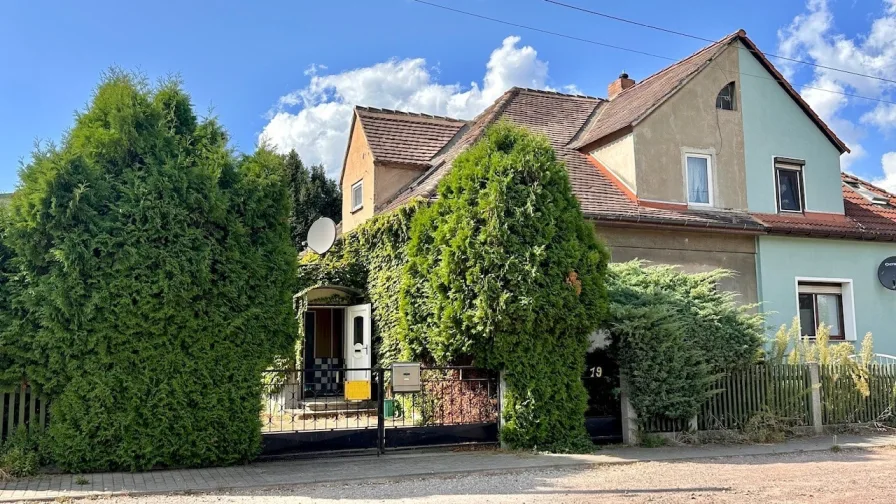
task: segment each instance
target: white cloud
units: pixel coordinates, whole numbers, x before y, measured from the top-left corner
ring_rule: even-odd
[[[795,17],[789,26],[778,32],[779,43],[778,52],[785,57],[811,61],[816,64],[892,80],[896,79],[896,0],[884,0],[879,17],[874,18],[867,33],[850,38],[835,31],[835,20],[827,0],[808,0],[805,12]],[[819,115],[851,149],[852,153],[841,157],[841,167],[848,171],[851,165],[867,154],[861,142],[866,135],[864,128],[843,116],[849,107],[867,106],[872,102],[809,88],[818,88],[884,99],[895,89],[891,83],[856,75],[815,67],[812,79],[801,91],[801,95]],[[896,110],[881,104],[861,117],[861,123],[882,128],[896,127]],[[785,61],[780,64],[786,76],[791,80],[803,65]]]
[[[873,180],[872,183],[892,193],[896,193],[896,152],[888,152],[883,155],[881,162],[883,170],[883,177]]]
[[[305,73],[312,78],[308,85],[279,98],[276,109],[269,114],[270,118],[258,140],[268,142],[284,153],[294,147],[308,164],[324,163],[330,176],[339,176],[351,121],[352,107],[358,105],[444,115],[466,119],[472,118],[512,86],[547,88],[548,63],[538,59],[536,50],[530,46],[519,46],[520,37],[510,35],[490,54],[482,84],[472,81],[467,89],[459,84],[440,84],[435,77],[439,70],[427,66],[424,58],[394,59],[364,67],[333,74],[320,75],[327,67],[312,64]]]
[[[882,103],[877,106],[871,111],[866,113],[860,118],[863,123],[874,125],[881,129],[891,129],[896,128],[896,105]]]

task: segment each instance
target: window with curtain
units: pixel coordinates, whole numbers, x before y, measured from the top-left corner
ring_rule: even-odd
[[[708,206],[712,204],[711,191],[712,183],[711,164],[710,157],[705,155],[687,154],[686,159],[687,183],[687,193],[688,203],[692,205],[704,205]]]

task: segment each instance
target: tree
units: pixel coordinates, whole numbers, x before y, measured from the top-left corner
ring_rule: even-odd
[[[151,87],[133,75],[114,70],[105,76],[85,111],[80,113],[59,147],[36,153],[21,173],[21,185],[11,204],[7,239],[28,287],[28,296],[19,298],[34,320],[34,330],[25,332],[16,344],[34,358],[30,380],[52,398],[47,447],[53,461],[68,470],[148,469],[157,466],[193,466],[232,463],[252,458],[260,448],[261,372],[275,355],[286,350],[296,330],[289,305],[296,259],[287,224],[289,201],[282,157],[262,147],[253,154],[236,158],[227,145],[227,132],[213,119],[199,120],[179,82],[170,81]]]
[[[288,176],[291,205],[290,218],[290,224],[293,244],[298,252],[305,249],[304,243],[307,238],[307,232],[313,222],[322,217],[329,217],[338,223],[341,219],[342,203],[342,197],[340,189],[336,182],[328,178],[322,165],[312,166],[310,170],[306,168],[295,150],[291,150],[288,154],[283,157]]]
[[[591,444],[583,428],[587,397],[582,381],[589,336],[598,326],[607,311],[607,293],[604,282],[609,253],[596,239],[593,228],[586,222],[571,189],[566,169],[557,158],[547,139],[506,123],[499,123],[489,128],[480,141],[455,159],[452,169],[438,185],[438,198],[430,207],[419,210],[412,220],[407,270],[401,296],[407,356],[442,363],[471,360],[476,364],[505,372],[502,439],[513,447],[568,451],[591,450]]]

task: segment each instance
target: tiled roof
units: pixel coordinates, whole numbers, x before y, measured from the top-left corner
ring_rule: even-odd
[[[842,190],[844,201],[845,215],[812,213],[802,214],[754,214],[766,227],[769,233],[812,237],[847,238],[869,240],[896,241],[896,197],[888,192],[852,175],[842,174]],[[881,203],[874,203],[849,184],[857,185],[863,189],[880,197]]]
[[[848,148],[819,117],[749,38],[743,30],[739,30],[683,59],[650,76],[615,96],[589,123],[582,134],[570,145],[574,148],[582,148],[613,133],[636,124],[677,91],[690,78],[704,68],[732,42],[739,39],[744,45],[746,50],[752,53],[769,73],[777,80],[784,89],[841,152],[849,152]]]
[[[422,166],[428,166],[431,158],[465,125],[465,121],[451,118],[364,107],[355,107],[355,111],[360,122],[375,160],[379,162],[404,164]]]
[[[433,160],[431,169],[380,210],[384,211],[396,208],[414,197],[433,198],[438,182],[450,169],[452,161],[464,148],[477,140],[486,126],[502,118],[546,136],[554,148],[558,156],[567,166],[573,191],[579,201],[584,214],[592,219],[610,222],[675,225],[692,227],[762,231],[761,225],[744,212],[682,210],[672,210],[641,206],[627,196],[606,176],[590,163],[587,155],[566,146],[582,126],[606,101],[595,98],[513,87],[460,132],[454,143],[446,147],[445,152]]]
[[[733,40],[739,35],[735,33],[650,76],[615,96],[591,122],[583,135],[577,139],[573,146],[579,148],[596,141],[606,136],[636,123],[677,90],[688,79],[702,69]]]

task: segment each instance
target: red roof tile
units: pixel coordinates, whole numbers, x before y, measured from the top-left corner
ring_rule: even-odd
[[[896,241],[896,196],[852,175],[841,174],[843,183],[842,187],[845,215],[813,213],[799,214],[754,214],[766,227],[770,234],[781,234],[814,237],[824,237],[847,238],[867,240]],[[889,203],[874,203],[851,186],[856,185],[860,188],[881,197],[881,201],[889,199]]]

